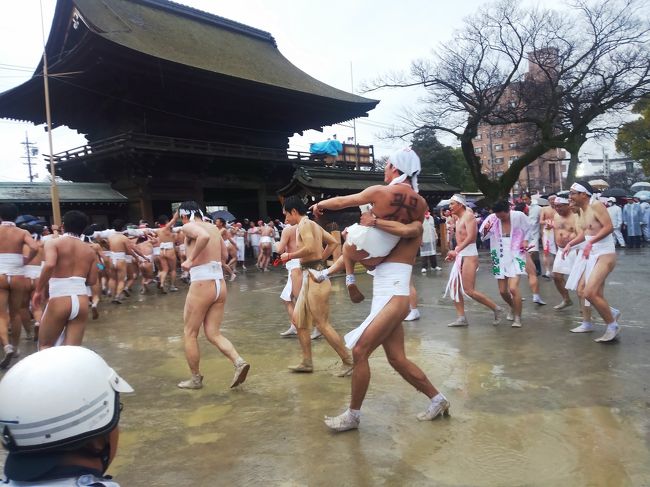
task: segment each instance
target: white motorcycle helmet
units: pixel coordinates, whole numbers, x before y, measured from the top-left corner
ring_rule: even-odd
[[[22,454],[72,448],[88,439],[110,432],[118,423],[120,414],[119,393],[133,393],[132,387],[125,381],[95,352],[79,346],[61,346],[43,350],[25,358],[8,371],[0,383],[0,425],[3,445],[11,453]]]

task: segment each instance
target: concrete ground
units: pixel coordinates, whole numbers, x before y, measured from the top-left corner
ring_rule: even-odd
[[[223,331],[252,366],[247,382],[238,390],[229,390],[233,366],[201,337],[204,389],[196,391],[179,390],[175,384],[189,376],[182,348],[182,310],[185,293],[132,297],[122,306],[103,304],[101,319],[89,324],[85,345],[97,351],[136,389],[134,395],[124,396],[119,454],[109,471],[124,486],[177,486],[182,485],[377,486],[628,486],[650,485],[649,303],[650,249],[619,251],[619,263],[606,286],[606,298],[623,311],[621,340],[613,344],[598,344],[592,340],[605,329],[601,324],[593,335],[568,333],[580,320],[577,305],[559,312],[551,308],[560,300],[551,282],[540,283],[547,306],[534,305],[525,280],[523,328],[514,330],[507,321],[494,328],[489,311],[474,302],[467,305],[468,329],[447,328],[455,316],[452,302],[442,298],[449,268],[445,263],[442,272],[414,273],[422,318],[405,324],[407,353],[451,401],[451,417],[421,424],[414,416],[428,406],[426,398],[412,389],[387,364],[381,349],[371,359],[372,379],[359,430],[335,435],[323,425],[322,416],[340,414],[349,399],[350,379],[333,377],[338,357],[322,339],[314,343],[315,372],[311,375],[292,375],[286,368],[300,360],[297,340],[279,338],[289,321],[278,296],[285,282],[285,271],[249,272],[230,284]],[[332,323],[342,335],[362,321],[371,306],[368,300],[356,306],[349,302],[341,278],[334,279],[331,299]],[[482,254],[477,286],[499,302],[495,280],[488,273],[487,254]],[[369,276],[357,279],[366,296],[371,296]]]

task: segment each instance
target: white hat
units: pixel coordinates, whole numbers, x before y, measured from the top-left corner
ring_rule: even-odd
[[[466,207],[467,205],[467,203],[465,197],[460,194],[454,194],[450,199],[450,201],[454,201]]]
[[[394,153],[388,160],[388,162],[403,173],[400,177],[393,181],[396,183],[403,182],[408,178],[410,178],[413,189],[417,192],[419,191],[417,180],[417,176],[421,169],[421,165],[419,157],[417,155],[411,148],[407,147]]]

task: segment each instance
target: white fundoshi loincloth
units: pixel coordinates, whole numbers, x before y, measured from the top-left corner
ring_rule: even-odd
[[[364,226],[356,223],[347,228],[347,232],[346,243],[353,245],[360,251],[364,251],[368,254],[368,258],[383,257],[387,256],[399,242],[400,237],[395,235],[390,234],[382,230],[372,227]]]
[[[352,349],[361,337],[368,326],[370,326],[375,318],[394,296],[410,296],[410,283],[412,266],[408,264],[388,262],[379,265],[374,269],[373,290],[373,296],[370,313],[364,321],[356,328],[345,335],[345,343],[348,348]]]
[[[24,259],[22,254],[0,253],[0,273],[8,276],[17,275],[23,275],[24,271],[23,266]]]
[[[461,296],[470,297],[465,294],[462,279],[462,263],[463,257],[478,256],[478,252],[476,244],[472,243],[460,251],[457,255],[453,266],[451,270],[448,282],[443,297],[447,297],[448,294],[455,302],[459,302]]]
[[[25,265],[24,268],[24,273],[25,277],[34,280],[38,279],[40,276],[42,268],[42,264],[40,265]]]
[[[160,249],[163,250],[173,250],[174,248],[174,243],[172,242],[161,242],[160,245]]]
[[[603,239],[593,244],[588,258],[583,257],[583,249],[581,249],[575,258],[575,262],[567,279],[566,285],[566,289],[571,290],[577,290],[583,274],[585,278],[585,285],[587,285],[591,274],[596,264],[599,257],[606,254],[615,254],[615,243],[612,235],[610,234]],[[585,236],[585,242],[593,241],[594,236]],[[585,299],[585,306],[590,306],[589,301]]]
[[[68,321],[74,320],[78,316],[80,308],[79,296],[87,296],[87,291],[85,278],[76,276],[64,278],[50,278],[48,285],[49,289],[49,299],[65,297],[69,297],[71,301],[71,307]],[[65,328],[55,345],[58,346],[62,344],[65,333]],[[46,315],[48,307],[47,304],[43,314]]]
[[[112,252],[111,255],[111,260],[113,265],[116,265],[118,261],[126,261],[126,253],[124,252]]]
[[[216,261],[210,261],[210,262],[190,268],[190,282],[203,281],[215,281],[216,293],[215,301],[219,298],[221,289],[221,280],[223,280],[223,273],[221,263]]]
[[[573,267],[577,256],[579,252],[579,250],[572,248],[564,259],[562,249],[556,254],[553,265],[552,272],[565,275],[569,275]]]
[[[300,259],[292,259],[285,263],[285,266],[288,272],[287,282],[281,293],[280,297],[283,301],[290,302],[292,301],[292,297],[291,299],[293,289],[292,288],[291,271],[294,269],[300,268]]]
[[[262,236],[260,239],[260,244],[271,244],[273,243],[273,239],[269,236]]]

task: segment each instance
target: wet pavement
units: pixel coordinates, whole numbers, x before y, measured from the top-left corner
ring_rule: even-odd
[[[176,383],[189,377],[182,346],[182,310],[185,293],[132,297],[122,306],[104,304],[100,320],[90,323],[84,344],[100,353],[137,391],[124,398],[119,454],[109,471],[124,486],[234,485],[483,486],[650,486],[650,337],[648,292],[650,249],[620,252],[619,263],[605,289],[611,304],[623,310],[621,340],[609,345],[592,341],[605,330],[601,325],[593,335],[568,333],[580,320],[577,305],[559,312],[551,308],[560,300],[551,282],[543,281],[541,293],[549,305],[534,305],[526,282],[521,282],[525,297],[522,329],[513,329],[506,320],[498,327],[491,326],[491,313],[474,302],[467,305],[468,329],[446,327],[455,317],[452,301],[441,299],[449,266],[439,273],[415,274],[422,319],[405,324],[407,353],[451,401],[451,417],[421,424],[414,416],[428,406],[426,398],[412,389],[388,366],[381,349],[371,358],[373,377],[364,406],[360,431],[331,434],[322,422],[323,416],[343,412],[349,397],[350,378],[334,378],[338,357],[322,339],[314,343],[314,375],[293,375],[286,370],[300,359],[297,340],[278,337],[288,326],[288,317],[279,299],[286,273],[277,269],[269,273],[249,272],[230,284],[223,331],[252,366],[247,382],[237,390],[228,389],[233,371],[227,359],[201,337],[203,389],[198,391],[178,390]],[[334,279],[331,301],[332,323],[342,335],[362,321],[369,309],[369,300],[355,306],[348,301],[341,278]],[[477,287],[498,299],[496,284],[488,273],[487,254],[482,253]],[[369,276],[359,276],[358,283],[367,296],[371,295]]]

